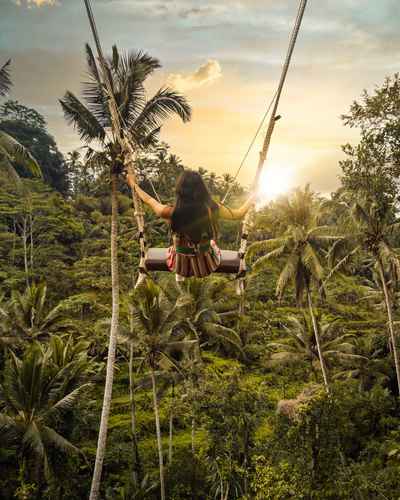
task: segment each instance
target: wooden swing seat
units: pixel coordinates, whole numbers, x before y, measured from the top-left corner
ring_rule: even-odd
[[[146,268],[149,271],[154,271],[171,272],[167,266],[167,256],[168,248],[148,248],[147,254],[145,262]],[[221,264],[215,272],[219,273],[236,274],[239,272],[239,267],[240,259],[237,251],[227,250],[221,250]]]

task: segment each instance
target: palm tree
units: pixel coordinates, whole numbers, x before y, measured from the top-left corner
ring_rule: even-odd
[[[24,294],[17,291],[12,293],[11,299],[4,307],[0,308],[0,317],[2,324],[2,329],[18,339],[25,341],[38,340],[48,336],[52,333],[74,329],[73,323],[66,316],[66,303],[62,302],[50,309],[47,302],[47,287],[44,282],[38,285],[34,284],[26,288]]]
[[[89,342],[84,340],[74,341],[73,335],[67,335],[61,336],[57,335],[53,335],[49,342],[49,358],[56,369],[62,370],[73,365],[73,370],[70,370],[69,374],[71,381],[76,382],[84,373],[88,373],[92,366],[92,362],[87,361],[87,353]],[[74,377],[71,376],[74,372]]]
[[[235,307],[231,300],[227,300],[227,295],[229,298],[228,282],[222,278],[211,278],[207,280],[199,279],[191,279],[184,283],[181,297],[177,301],[179,317],[181,317],[182,321],[193,334],[198,341],[200,346],[215,347],[213,348],[229,347],[234,348],[236,352],[243,354],[241,338],[237,332],[231,328],[224,326],[222,321],[224,313],[229,312]]]
[[[369,335],[356,338],[352,341],[354,352],[357,358],[344,361],[344,369],[335,375],[336,379],[346,378],[359,379],[359,391],[368,390],[376,383],[382,384],[389,380],[387,362],[384,358],[384,350],[379,345],[375,335]]]
[[[101,144],[101,151],[97,152],[89,147],[89,160],[100,165],[111,176],[111,202],[112,206],[111,225],[111,268],[112,290],[112,313],[105,388],[95,465],[90,496],[91,500],[96,500],[99,494],[102,468],[105,452],[108,423],[111,401],[119,316],[119,286],[117,237],[118,233],[117,223],[118,209],[117,187],[118,177],[124,169],[121,147],[114,137],[109,137],[107,132],[113,125],[110,114],[109,99],[115,100],[118,110],[123,130],[137,149],[144,148],[155,144],[163,121],[171,115],[177,115],[184,121],[189,121],[191,114],[190,107],[184,97],[167,88],[162,88],[150,100],[146,99],[144,82],[160,65],[159,61],[142,52],[133,52],[121,55],[115,45],[112,50],[112,57],[106,60],[107,74],[113,95],[107,95],[91,48],[86,44],[86,49],[89,79],[84,85],[83,93],[85,102],[80,101],[74,94],[68,91],[61,102],[67,121],[74,126],[87,146]]]
[[[291,316],[287,317],[288,325],[284,325],[287,336],[269,343],[268,346],[273,352],[271,356],[271,362],[274,364],[293,364],[301,362],[309,363],[311,369],[316,379],[316,373],[314,367],[314,362],[320,365],[320,361],[313,323],[309,315],[304,312],[301,318]],[[340,361],[358,358],[353,352],[354,348],[352,343],[353,335],[347,334],[338,334],[337,321],[323,322],[320,317],[316,314],[315,319],[319,335],[321,351],[326,365],[327,370],[333,361],[339,360]]]
[[[20,459],[20,471],[25,470],[25,466],[29,466],[32,477],[38,484],[40,494],[41,474],[43,470],[47,481],[52,478],[52,465],[50,455],[51,450],[69,454],[79,452],[78,448],[57,432],[57,424],[64,418],[65,412],[70,411],[84,392],[88,389],[89,384],[81,383],[87,367],[87,361],[85,355],[77,353],[60,367],[53,362],[53,345],[45,349],[36,341],[25,353],[22,359],[11,352],[4,374],[3,381],[0,385],[0,434],[2,439],[6,439],[17,448]]]
[[[17,182],[19,182],[19,177],[13,165],[15,163],[22,167],[35,176],[41,177],[41,170],[35,159],[32,156],[26,148],[8,134],[0,130],[0,172],[5,170],[5,173]],[[3,97],[7,95],[11,87],[12,83],[10,78],[9,67],[12,60],[8,60],[0,69],[0,97]]]
[[[161,500],[165,500],[164,462],[160,428],[159,405],[157,392],[156,377],[160,369],[178,369],[176,357],[191,348],[196,342],[183,337],[182,330],[176,316],[176,308],[158,286],[151,281],[147,281],[138,287],[135,297],[134,329],[138,336],[136,345],[141,354],[143,364],[149,369],[152,386],[156,431],[159,460]]]
[[[352,206],[348,206],[353,224],[350,226],[351,230],[333,244],[329,254],[329,258],[332,268],[328,276],[327,280],[343,267],[356,255],[365,252],[371,259],[369,266],[375,269],[381,284],[387,313],[389,336],[395,365],[398,390],[400,396],[400,366],[397,341],[394,329],[393,312],[393,307],[390,295],[389,281],[392,287],[400,281],[400,257],[392,246],[391,239],[400,226],[399,222],[395,221],[393,217],[393,210],[390,206],[383,208],[371,200],[355,201]]]
[[[302,304],[305,295],[314,331],[315,339],[325,388],[329,393],[329,386],[327,370],[321,346],[317,321],[315,315],[312,297],[312,288],[321,289],[324,273],[322,262],[322,251],[326,243],[337,238],[331,234],[332,229],[326,226],[320,225],[323,214],[322,204],[311,191],[308,185],[304,190],[298,189],[289,197],[282,199],[277,205],[277,216],[287,224],[287,229],[282,236],[252,244],[249,249],[249,256],[267,252],[256,261],[254,267],[254,273],[268,266],[271,260],[275,260],[281,268],[276,288],[276,296],[281,300],[290,283],[293,286],[297,303]]]

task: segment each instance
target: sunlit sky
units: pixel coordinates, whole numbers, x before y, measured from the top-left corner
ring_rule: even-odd
[[[181,90],[188,96],[193,108],[193,122],[183,125],[177,120],[169,121],[161,136],[186,165],[195,168],[200,166],[214,171],[234,173],[275,90],[287,48],[288,38],[298,6],[298,0],[92,0],[105,51],[115,42],[122,49],[142,49],[159,58],[163,67],[148,83],[149,94],[167,82]],[[283,118],[277,125],[268,162],[275,171],[292,172],[294,184],[311,183],[314,189],[325,193],[337,187],[342,143],[357,141],[357,131],[343,127],[340,117],[365,88],[370,90],[400,68],[400,0],[310,0],[280,107]],[[0,64],[11,57],[14,86],[11,97],[37,109],[45,116],[61,150],[67,152],[81,145],[78,135],[65,123],[58,101],[67,89],[79,93],[85,70],[84,43],[91,40],[82,0],[0,0]],[[241,174],[240,181],[249,183],[254,172],[262,138],[260,137]]]

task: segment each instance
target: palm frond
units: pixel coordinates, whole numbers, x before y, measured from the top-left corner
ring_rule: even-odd
[[[88,73],[88,79],[83,84],[83,89],[82,93],[90,111],[104,129],[111,126],[111,121],[106,87],[101,77],[97,64],[96,59],[89,44],[85,45]]]
[[[139,146],[144,137],[153,132],[167,119],[172,115],[176,115],[181,118],[183,122],[189,121],[191,117],[191,108],[184,96],[168,88],[163,88],[158,91],[154,97],[147,102],[142,110],[130,127],[130,132]]]
[[[10,157],[7,152],[0,146],[0,173],[4,174],[3,178],[9,179],[13,181],[14,184],[20,191],[23,187],[22,182],[11,162]]]
[[[242,340],[236,331],[232,329],[219,324],[211,323],[205,323],[204,328],[206,331],[208,336],[216,339],[220,339],[230,344],[238,350],[244,355],[242,344]]]
[[[276,293],[279,298],[281,298],[286,288],[290,281],[295,279],[297,272],[297,268],[298,256],[294,253],[292,253],[286,262],[284,267],[279,276],[276,287]]]
[[[136,79],[143,83],[153,72],[161,67],[159,60],[142,51],[131,51],[131,52],[120,55],[119,68],[126,74],[132,75],[136,75]]]
[[[282,365],[283,364],[295,364],[306,360],[307,358],[306,353],[291,352],[287,350],[283,352],[276,352],[271,355],[270,361],[274,364]]]
[[[106,134],[105,130],[93,113],[73,94],[68,91],[60,102],[66,119],[69,124],[73,125],[78,132],[82,140],[86,142],[90,142],[94,140],[104,141]]]
[[[8,158],[9,163],[13,161],[36,177],[42,177],[42,172],[37,162],[27,149],[25,147],[4,131],[0,131],[0,163],[2,155],[5,162]]]
[[[284,248],[287,242],[286,238],[276,238],[260,241],[255,242],[250,245],[247,251],[247,254],[250,258],[260,253],[270,252],[278,248]]]
[[[90,383],[86,383],[76,388],[72,391],[64,396],[53,404],[50,408],[46,409],[44,416],[47,418],[52,418],[60,415],[64,411],[70,410],[75,405],[77,400],[81,394],[83,392],[88,389],[92,385]],[[59,392],[58,390],[55,392]]]
[[[158,126],[153,130],[140,137],[139,141],[137,141],[143,149],[146,149],[150,147],[155,147],[158,143],[161,130],[161,126]]]
[[[69,441],[63,437],[53,429],[47,426],[43,426],[41,430],[43,437],[47,444],[52,446],[69,455],[80,452],[80,450]]]
[[[181,341],[173,341],[169,342],[166,345],[167,350],[170,352],[176,351],[177,352],[184,352],[189,350],[195,345],[198,343],[197,340],[183,340]]]
[[[285,250],[285,246],[281,246],[261,257],[256,260],[253,266],[253,271],[257,272],[261,271],[267,268],[267,267],[273,259],[281,256]]]
[[[289,353],[298,353],[298,348],[290,343],[292,339],[284,339],[280,341],[270,342],[267,345],[267,347],[272,350],[278,350],[282,352]],[[304,348],[304,345],[300,346]]]
[[[11,87],[12,83],[10,77],[10,73],[9,68],[12,60],[8,60],[0,69],[0,97],[6,96]]]
[[[45,448],[40,430],[37,426],[35,421],[31,421],[26,430],[23,437],[23,445],[27,447],[35,453],[38,457],[43,458],[45,454]]]
[[[321,281],[323,278],[324,271],[317,253],[309,242],[307,242],[303,250],[302,261],[304,265],[310,272],[310,273],[316,281]]]
[[[348,240],[347,238],[343,237],[333,242],[333,243],[329,249],[327,257],[328,257],[328,265],[332,268],[337,262],[340,257],[345,253],[348,253],[344,251],[347,250]]]
[[[144,86],[144,80],[160,67],[160,61],[141,51],[124,53],[121,56],[116,49],[117,58],[113,61],[113,68],[118,84],[118,88],[115,95],[121,117],[127,127],[131,126],[144,108],[146,101],[146,94]],[[117,61],[118,66],[114,66]]]
[[[341,259],[331,270],[324,281],[324,286],[333,276],[333,275],[340,271],[340,269],[344,267],[351,259],[353,256],[357,254],[360,250],[360,246],[357,246]]]

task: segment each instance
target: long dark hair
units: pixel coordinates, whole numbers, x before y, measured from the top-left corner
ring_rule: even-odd
[[[218,226],[217,222],[218,210],[218,204],[214,202],[201,176],[198,172],[187,170],[182,173],[178,179],[176,185],[176,201],[172,215],[171,222],[171,228],[174,233],[187,237],[194,243],[199,243],[202,238],[206,237],[210,239],[217,237]]]

